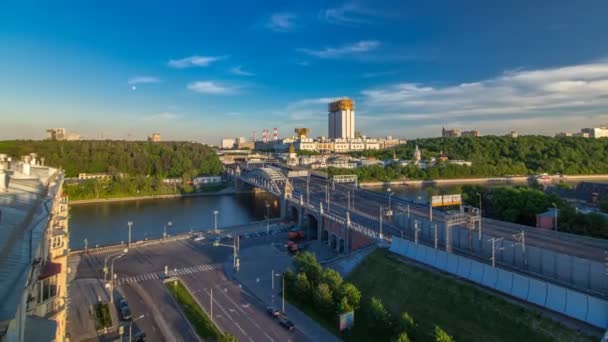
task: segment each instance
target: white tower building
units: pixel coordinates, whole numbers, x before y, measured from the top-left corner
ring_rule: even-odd
[[[354,101],[346,98],[331,103],[329,104],[328,125],[328,137],[331,139],[355,139],[355,122]]]

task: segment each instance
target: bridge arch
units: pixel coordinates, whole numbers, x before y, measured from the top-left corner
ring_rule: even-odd
[[[268,167],[262,167],[260,168],[255,168],[245,173],[241,173],[241,180],[244,182],[254,186],[262,188],[277,195],[285,194],[290,197],[292,192],[292,186],[288,178],[280,171],[274,168]]]
[[[318,234],[319,228],[319,224],[318,220],[315,215],[311,214],[312,213],[307,213],[304,217],[304,227],[302,227],[306,232],[307,237],[311,240],[315,240],[319,238]]]
[[[300,215],[298,208],[292,205],[291,205],[289,206],[288,207],[287,214],[287,218],[290,220],[294,221],[296,225],[298,224]]]
[[[328,243],[329,243],[329,234],[328,230],[324,229],[323,229],[321,233],[321,241]]]

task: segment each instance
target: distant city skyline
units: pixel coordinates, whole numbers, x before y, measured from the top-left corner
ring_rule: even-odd
[[[87,139],[144,139],[158,131],[164,140],[189,140],[218,144],[221,137],[251,137],[252,132],[277,127],[281,136],[292,136],[294,127],[309,127],[311,136],[327,136],[327,103],[344,96],[355,100],[357,108],[357,130],[371,137],[391,136],[409,138],[440,136],[442,127],[481,131],[481,135],[506,134],[513,130],[523,134],[552,134],[608,124],[608,45],[603,44],[608,26],[604,16],[608,9],[606,1],[588,1],[583,5],[566,1],[539,3],[515,1],[500,5],[483,1],[422,3],[393,1],[332,1],[239,3],[183,2],[114,5],[97,1],[85,2],[37,3],[30,1],[0,3],[0,139],[45,139],[47,128],[62,127]]]

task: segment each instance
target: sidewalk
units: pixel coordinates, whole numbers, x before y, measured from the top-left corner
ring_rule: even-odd
[[[240,263],[240,271],[235,274],[231,271],[226,272],[229,277],[234,277],[238,281],[251,293],[262,301],[267,305],[271,305],[281,309],[281,299],[279,295],[281,287],[281,277],[275,275],[274,292],[272,288],[272,270],[278,275],[292,265],[292,258],[280,249],[273,247],[269,245],[257,246],[241,250]],[[285,301],[285,311],[289,318],[296,326],[296,328],[313,341],[339,341],[341,340],[298,309]],[[230,266],[226,267],[227,270],[231,268],[231,261]]]

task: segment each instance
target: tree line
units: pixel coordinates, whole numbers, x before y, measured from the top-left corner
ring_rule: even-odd
[[[64,190],[73,200],[84,199],[189,193],[194,190],[188,182],[194,177],[201,175],[218,175],[222,173],[223,167],[218,157],[210,147],[198,143],[182,142],[157,142],[102,140],[80,141],[50,141],[14,140],[12,141],[0,141],[0,151],[16,158],[34,152],[40,157],[44,157],[46,165],[63,168],[67,177],[77,177],[79,173],[106,173],[111,175],[110,180],[89,180],[73,184],[66,184]],[[183,179],[180,184],[166,184],[161,180],[174,177]]]
[[[462,188],[463,200],[466,204],[479,207],[479,193],[482,197],[482,211],[484,216],[496,219],[532,226],[536,226],[536,215],[546,211],[555,205],[559,210],[558,219],[558,231],[601,238],[608,238],[608,219],[604,215],[595,213],[585,214],[580,213],[574,208],[555,194],[548,194],[540,190],[525,186],[507,187],[485,187],[477,185],[466,185]]]
[[[352,152],[354,156],[374,157],[383,160],[395,158],[411,161],[416,145],[421,149],[423,159],[438,157],[443,152],[452,160],[467,160],[473,162],[471,167],[440,163],[423,171],[414,166],[399,166],[387,167],[384,172],[382,167],[366,167],[356,170],[338,171],[342,172],[354,172],[361,176],[359,180],[392,180],[404,177],[415,179],[455,178],[478,177],[490,177],[516,175],[533,175],[543,173],[558,174],[608,174],[608,139],[595,139],[571,137],[524,136],[516,138],[497,136],[485,136],[481,137],[435,138],[417,139],[391,149],[379,151],[368,151]]]
[[[329,326],[334,327],[338,326],[338,315],[345,313],[355,311],[356,325],[364,325],[364,330],[372,330],[365,333],[375,336],[377,341],[392,341],[405,342],[419,339],[426,334],[418,326],[414,320],[407,312],[403,312],[401,317],[395,318],[388,311],[380,299],[375,297],[363,298],[362,294],[354,284],[345,281],[338,272],[330,268],[323,268],[311,252],[300,252],[293,258],[294,271],[285,272],[286,291],[289,298],[294,301],[296,305],[313,310]],[[452,337],[436,325],[433,334],[437,342],[449,342],[453,341]],[[356,336],[345,335],[348,341],[352,337],[357,340]]]

